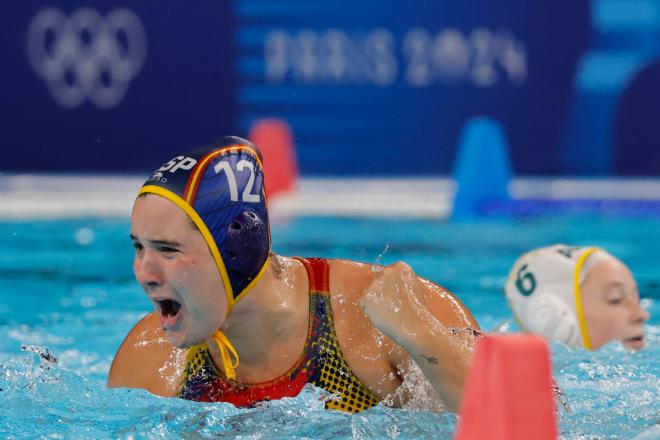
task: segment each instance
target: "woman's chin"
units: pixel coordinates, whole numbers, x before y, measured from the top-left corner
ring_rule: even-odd
[[[179,331],[174,331],[163,329],[165,336],[172,346],[177,348],[182,349],[188,348],[195,344],[188,343],[186,335]]]
[[[209,334],[208,338],[193,336],[187,334],[181,331],[169,331],[164,329],[164,333],[169,342],[175,347],[181,349],[187,349],[193,346],[205,343],[209,340],[211,340],[211,336]]]

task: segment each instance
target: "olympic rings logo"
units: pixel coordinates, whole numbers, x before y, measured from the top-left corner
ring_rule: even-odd
[[[105,18],[92,8],[77,9],[68,17],[57,8],[44,8],[39,11],[30,22],[27,38],[27,47],[29,60],[36,73],[46,82],[53,98],[63,107],[71,109],[80,106],[88,99],[98,108],[109,109],[119,104],[127,92],[129,82],[139,73],[145,61],[147,47],[145,31],[141,21],[137,15],[128,9],[114,9]]]

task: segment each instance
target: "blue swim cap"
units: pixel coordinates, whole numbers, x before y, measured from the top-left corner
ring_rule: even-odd
[[[142,187],[138,194],[153,193],[166,198],[174,203],[187,214],[200,231],[207,243],[219,270],[227,295],[229,311],[237,301],[253,287],[263,274],[267,266],[270,248],[270,234],[262,157],[257,148],[247,140],[237,137],[229,136],[209,145],[172,159],[155,171]]]

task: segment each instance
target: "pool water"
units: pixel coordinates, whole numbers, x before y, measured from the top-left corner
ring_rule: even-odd
[[[156,397],[142,390],[106,390],[105,381],[114,353],[133,324],[151,308],[132,275],[132,250],[128,237],[128,221],[91,219],[71,221],[17,223],[0,223],[0,436],[4,438],[201,438],[218,436],[247,439],[286,438],[390,438],[394,439],[451,438],[456,426],[456,415],[427,412],[423,403],[404,410],[380,406],[355,416],[324,410],[320,391],[310,387],[295,398],[272,402],[249,409],[239,409],[227,404],[205,404]],[[631,354],[615,342],[594,353],[552,344],[554,376],[570,402],[571,411],[560,411],[560,437],[568,439],[660,439],[660,226],[660,222],[647,219],[554,218],[464,223],[436,221],[397,221],[326,218],[300,218],[272,225],[274,251],[286,255],[335,257],[385,264],[404,259],[421,275],[448,287],[470,308],[485,331],[509,327],[511,317],[501,290],[508,270],[517,256],[530,248],[557,242],[601,245],[627,262],[638,279],[643,304],[652,315],[646,327],[648,349]]]

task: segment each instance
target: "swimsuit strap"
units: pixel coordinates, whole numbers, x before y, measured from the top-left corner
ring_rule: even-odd
[[[302,263],[306,268],[309,280],[310,295],[312,293],[329,295],[329,262],[327,259],[319,258],[307,258],[293,257]]]

